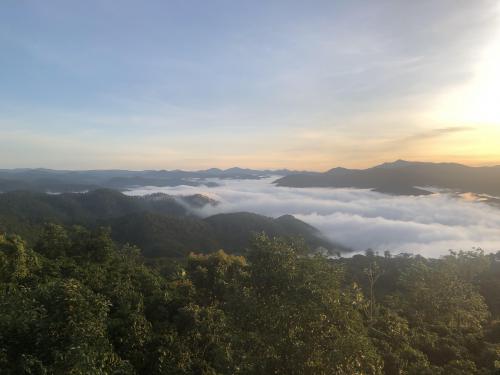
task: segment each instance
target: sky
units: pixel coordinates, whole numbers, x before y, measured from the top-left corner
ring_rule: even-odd
[[[194,212],[199,215],[208,216],[219,213],[249,211],[272,217],[290,214],[320,230],[325,237],[350,248],[357,252],[362,252],[370,248],[382,254],[386,251],[396,254],[404,252],[436,258],[448,254],[450,249],[468,251],[474,248],[482,248],[486,253],[500,251],[500,218],[497,207],[482,201],[480,197],[439,192],[425,196],[392,196],[371,191],[367,189],[290,188],[273,186],[274,177],[257,180],[216,180],[218,187],[190,186],[160,187],[141,187],[125,193],[131,195],[143,195],[159,192],[175,195],[203,194],[220,202],[215,206],[208,205]]]
[[[472,0],[284,1],[98,0],[3,0],[0,5],[0,168],[41,167],[64,169],[122,168],[127,169],[190,169],[239,167],[326,170],[336,166],[359,168],[397,159],[461,162],[470,165],[500,165],[500,20],[500,1]]]

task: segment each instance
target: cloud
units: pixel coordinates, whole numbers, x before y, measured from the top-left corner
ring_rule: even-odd
[[[69,149],[56,142],[50,145],[53,158],[39,160],[45,154],[35,147],[12,147],[0,141],[0,147],[11,147],[11,152],[0,159],[5,164],[8,159],[60,168],[59,160],[65,161],[65,168],[101,167],[103,159],[114,168],[126,168],[130,153],[122,144],[133,145],[137,152],[150,155],[152,137],[164,147],[174,150],[177,156],[169,158],[160,152],[130,163],[142,169],[163,168],[201,168],[210,166],[197,161],[210,159],[211,166],[228,167],[228,159],[253,167],[328,169],[334,165],[361,167],[395,158],[415,159],[419,156],[434,160],[452,159],[450,155],[473,156],[483,153],[482,159],[499,160],[494,147],[462,150],[450,149],[449,143],[460,146],[464,143],[453,139],[445,145],[424,145],[419,140],[441,141],[439,131],[419,134],[426,127],[440,128],[457,122],[431,116],[440,98],[473,81],[480,52],[491,43],[499,24],[492,11],[498,2],[492,0],[458,1],[453,0],[406,2],[392,0],[343,2],[317,0],[311,4],[299,1],[251,2],[244,6],[236,2],[199,3],[195,8],[187,2],[152,1],[148,8],[127,0],[117,7],[110,3],[94,0],[78,6],[59,0],[41,6],[30,2],[14,2],[0,14],[0,40],[3,78],[0,90],[0,130],[19,129],[37,136],[71,135],[79,145]],[[101,155],[89,162],[88,151],[75,155],[74,149],[86,148],[87,132],[107,143],[105,151],[120,157],[104,159]],[[409,137],[400,148],[397,141]]]
[[[434,129],[418,133],[408,137],[398,140],[397,143],[411,143],[415,142],[426,141],[430,139],[438,138],[449,135],[463,132],[472,131],[476,128],[469,126],[457,126],[455,127],[449,127]]]
[[[326,189],[316,188],[298,189],[274,186],[271,179],[257,180],[217,180],[220,186],[212,188],[183,186],[160,188],[140,188],[127,193],[133,195],[142,195],[158,191],[176,195],[200,193],[205,194],[221,202],[218,206],[205,208],[197,212],[203,216],[224,212],[250,211],[273,217],[290,214],[320,229],[325,236],[350,247],[357,251],[365,251],[368,247],[381,252],[388,250],[394,253],[406,252],[419,253],[426,256],[439,256],[447,253],[449,249],[468,250],[474,247],[479,247],[492,252],[500,250],[500,211],[496,208],[480,202],[444,193],[439,193],[423,197],[390,196],[362,189]]]

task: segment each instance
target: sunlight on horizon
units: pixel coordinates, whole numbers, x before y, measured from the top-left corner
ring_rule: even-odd
[[[194,10],[184,3],[153,1],[151,6],[93,1],[75,7],[63,1],[42,5],[29,2],[12,2],[0,16],[1,73],[0,102],[0,159],[2,168],[105,169],[196,169],[236,167],[325,171],[336,166],[363,168],[398,159],[431,162],[455,162],[475,166],[500,165],[500,105],[500,4],[495,0],[472,2],[437,2],[429,0],[401,5],[396,2],[322,2],[315,7],[284,2],[285,6],[249,4],[244,10],[238,5],[200,3]]]
[[[471,79],[466,83],[450,91],[446,92],[438,98],[430,116],[434,121],[448,126],[469,127],[471,131],[458,135],[456,141],[445,147],[449,150],[455,152],[460,151],[470,156],[471,161],[476,159],[480,162],[496,161],[499,159],[498,142],[500,138],[500,107],[499,103],[500,91],[500,5],[496,14],[497,24],[496,31],[491,39],[480,52]]]

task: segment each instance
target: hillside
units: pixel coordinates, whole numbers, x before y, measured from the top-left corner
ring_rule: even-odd
[[[378,166],[362,170],[339,168],[335,168],[324,173],[302,173],[285,176],[275,181],[277,186],[298,187],[323,187],[346,188],[350,187],[357,188],[372,189],[379,192],[397,195],[421,195],[430,194],[424,187],[431,186],[461,192],[471,192],[479,194],[489,194],[495,196],[500,196],[500,166],[488,167],[469,167],[464,165],[451,163],[435,163],[413,162],[399,160],[392,163],[385,163]]]
[[[142,197],[132,197],[110,189],[101,189],[85,193],[67,193],[58,195],[30,192],[12,192],[0,194],[0,231],[20,234],[32,241],[41,231],[44,225],[49,222],[67,225],[81,225],[95,228],[102,226],[111,228],[113,239],[122,243],[128,242],[141,247],[147,256],[162,256],[175,257],[187,255],[191,251],[205,252],[225,248],[234,252],[242,252],[249,244],[254,234],[263,232],[271,236],[302,238],[309,247],[313,249],[320,247],[333,251],[348,251],[348,249],[322,238],[318,230],[290,216],[275,219],[251,213],[239,213],[219,214],[205,219],[195,216],[192,210],[208,205],[217,205],[218,202],[199,194],[176,197],[158,193]]]
[[[336,244],[332,249],[332,243],[324,238],[318,230],[312,226],[301,221],[290,215],[285,215],[275,219],[247,212],[240,212],[238,213],[219,214],[210,217],[204,220],[212,227],[215,234],[220,240],[221,248],[228,249],[241,249],[247,246],[254,234],[263,232],[272,237],[288,237],[303,238],[311,248],[323,247],[327,249],[340,251],[348,251],[348,249]]]

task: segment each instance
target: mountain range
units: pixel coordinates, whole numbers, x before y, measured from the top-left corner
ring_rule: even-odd
[[[109,188],[123,190],[139,186],[175,186],[182,185],[195,186],[202,185],[213,186],[217,184],[209,179],[258,179],[271,176],[283,176],[298,172],[285,169],[277,170],[257,170],[234,167],[225,170],[214,168],[196,171],[170,170],[148,170],[140,171],[118,170],[88,170],[84,171],[56,170],[39,168],[35,169],[0,169],[0,192],[24,190],[43,192],[78,192],[94,190],[100,188]]]
[[[309,187],[356,188],[371,189],[382,193],[398,195],[424,195],[432,193],[426,187],[448,189],[458,192],[469,192],[489,195],[496,197],[500,196],[500,166],[482,167],[472,167],[455,163],[437,163],[397,160],[365,169],[350,169],[338,167],[325,172],[295,171],[286,169],[272,170],[249,169],[236,167],[223,170],[217,168],[195,171],[171,170],[148,170],[140,171],[118,170],[99,170],[73,171],[42,169],[0,169],[0,192],[19,191],[55,192],[55,193],[88,191],[105,188],[123,191],[140,186],[176,186],[180,185],[197,186],[217,186],[216,179],[258,179],[274,176],[280,177],[275,181],[276,186],[299,187]]]
[[[358,188],[369,189],[383,193],[398,195],[422,195],[431,194],[431,190],[425,190],[430,187],[450,190],[461,193],[470,192],[478,194],[485,194],[500,197],[500,166],[484,167],[471,167],[454,163],[441,163],[413,162],[401,160],[390,163],[385,163],[368,169],[357,169],[335,168],[323,173],[308,172],[304,173],[291,173],[275,181],[276,186],[297,187],[297,188],[316,187],[347,188]]]
[[[0,220],[0,232],[18,233],[29,240],[37,237],[46,222],[50,222],[65,225],[82,225],[88,227],[110,227],[115,240],[122,243],[128,242],[140,247],[147,256],[170,256],[181,257],[192,251],[211,251],[224,248],[237,253],[244,251],[256,232],[265,232],[270,236],[301,237],[311,249],[323,248],[333,252],[343,252],[349,249],[325,239],[317,229],[289,215],[272,218],[248,212],[225,213],[207,217],[196,216],[200,209],[208,205],[217,206],[220,202],[200,194],[176,196],[160,193],[139,197],[128,196],[119,191],[138,186],[204,185],[217,184],[216,179],[258,179],[274,176],[282,176],[273,182],[278,187],[364,188],[387,194],[402,195],[428,195],[437,188],[462,193],[469,192],[482,195],[482,199],[494,204],[500,204],[500,166],[488,167],[473,167],[452,163],[432,163],[398,160],[365,169],[349,169],[338,167],[323,173],[316,172],[281,170],[261,170],[234,168],[223,170],[215,168],[199,171],[131,171],[121,170],[61,171],[45,169],[28,169],[0,170]]]

